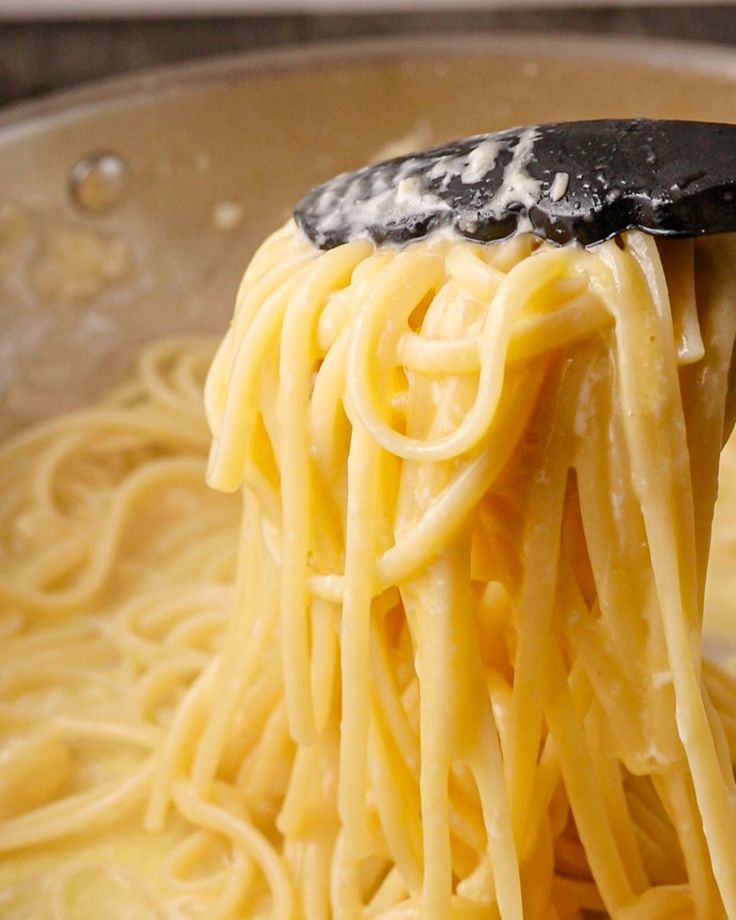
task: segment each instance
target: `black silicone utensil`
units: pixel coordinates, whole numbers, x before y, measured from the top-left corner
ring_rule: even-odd
[[[631,227],[662,236],[682,237],[736,231],[736,125],[636,119],[568,122],[542,125],[471,137],[419,153],[394,159],[339,176],[307,193],[295,210],[296,222],[316,245],[325,250],[352,239],[369,237],[378,243],[402,244],[444,227],[470,239],[488,243],[526,230],[559,244],[575,241],[585,245],[601,242]]]

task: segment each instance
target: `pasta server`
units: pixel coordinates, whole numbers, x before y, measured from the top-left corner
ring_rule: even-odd
[[[310,191],[294,210],[297,223],[318,248],[327,249],[354,239],[369,237],[377,243],[402,244],[444,228],[473,241],[490,242],[528,231],[555,243],[597,244],[631,228],[666,237],[688,237],[736,231],[736,125],[683,121],[633,119],[581,121],[538,125],[475,136],[343,174]]]

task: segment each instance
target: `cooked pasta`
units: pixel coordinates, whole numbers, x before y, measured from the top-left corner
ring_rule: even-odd
[[[721,664],[700,654],[706,575],[736,321],[736,241],[729,237],[661,243],[634,231],[592,249],[545,245],[529,235],[485,246],[440,235],[393,250],[360,240],[320,253],[290,223],[262,246],[244,276],[232,325],[212,360],[203,400],[213,437],[206,477],[222,497],[204,487],[208,438],[200,394],[212,347],[189,339],[158,344],[143,353],[134,380],[98,405],[33,428],[5,445],[0,464],[1,727],[6,741],[0,761],[0,915],[71,918],[119,916],[299,920],[499,918],[736,918],[736,831],[733,766],[736,755],[736,686],[725,652]],[[728,624],[728,507],[714,554],[722,575],[707,590],[723,624]]]

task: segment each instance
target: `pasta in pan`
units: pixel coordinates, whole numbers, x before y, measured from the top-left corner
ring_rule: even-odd
[[[133,382],[93,408],[47,423],[6,444],[0,469],[2,507],[0,723],[8,740],[0,764],[0,915],[32,915],[32,904],[71,920],[114,900],[123,916],[289,918],[577,918],[736,917],[736,829],[732,762],[736,756],[736,684],[726,669],[700,655],[705,582],[736,321],[736,249],[731,237],[659,244],[636,231],[591,249],[552,247],[526,235],[487,246],[440,236],[392,250],[359,240],[321,254],[290,223],[263,245],[245,274],[231,328],[214,356],[204,393],[213,438],[206,478],[224,497],[204,488],[208,441],[200,394],[212,347],[192,340],[159,344],[143,354]]]

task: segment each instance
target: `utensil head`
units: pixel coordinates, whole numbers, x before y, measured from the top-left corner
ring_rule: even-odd
[[[662,236],[681,237],[736,231],[736,125],[697,122],[635,119],[583,121],[537,125],[472,137],[340,175],[306,194],[294,211],[298,225],[316,245],[324,250],[354,239],[370,237],[377,243],[402,244],[443,228],[463,237],[485,243],[530,231],[555,243],[597,244],[633,227]]]

